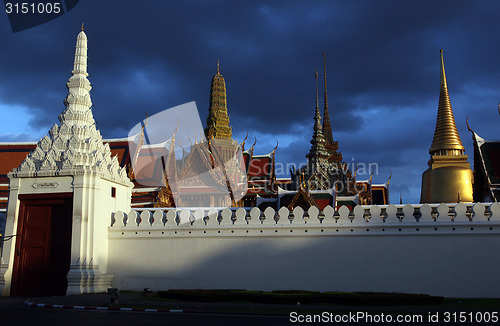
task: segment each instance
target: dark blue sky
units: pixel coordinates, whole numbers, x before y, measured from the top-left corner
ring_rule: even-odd
[[[256,153],[262,154],[270,152],[278,139],[277,160],[283,164],[304,162],[312,133],[315,98],[314,69],[322,70],[322,52],[326,49],[330,116],[334,136],[347,163],[377,163],[379,170],[373,181],[384,184],[392,170],[390,201],[397,203],[402,192],[404,202],[419,202],[422,173],[426,168],[435,125],[439,91],[439,49],[444,49],[449,91],[458,129],[471,161],[473,154],[471,136],[464,123],[467,116],[473,129],[486,139],[500,139],[497,105],[500,101],[500,18],[500,2],[494,1],[236,1],[100,1],[84,0],[68,13],[50,22],[22,32],[12,33],[5,12],[0,12],[0,108],[1,122],[0,141],[22,141],[37,140],[46,133],[64,107],[62,101],[67,92],[65,84],[71,72],[76,38],[83,20],[89,40],[89,67],[95,118],[104,137],[125,137],[129,129],[144,117],[183,103],[195,100],[204,124],[208,110],[210,80],[216,71],[216,61],[220,58],[222,75],[226,78],[228,105],[234,137],[241,141],[248,129],[251,138],[257,137]],[[288,175],[286,166],[278,172]],[[367,179],[369,175],[360,175],[357,179]]]

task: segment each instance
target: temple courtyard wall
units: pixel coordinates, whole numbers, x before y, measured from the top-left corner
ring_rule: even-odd
[[[262,212],[258,209],[190,210],[173,210],[153,209],[114,213],[108,232],[109,248],[108,273],[114,275],[113,286],[121,290],[142,290],[147,287],[155,291],[180,288],[188,289],[308,290],[331,291],[364,291],[420,293],[450,297],[497,297],[500,290],[500,203],[476,204],[357,206],[351,213],[345,206],[336,211],[330,207],[321,212],[315,207],[305,212],[299,207],[290,212],[285,207],[276,212],[271,207]]]

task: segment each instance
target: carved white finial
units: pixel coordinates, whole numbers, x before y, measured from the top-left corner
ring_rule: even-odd
[[[96,128],[91,108],[92,104],[90,96],[91,85],[87,77],[87,37],[82,30],[77,37],[74,65],[72,75],[67,82],[68,94],[64,100],[65,110],[59,115],[60,127],[56,123],[49,131],[50,137],[44,136],[38,143],[35,149],[13,173],[13,177],[58,176],[90,173],[100,173],[102,178],[130,186],[132,186],[124,169],[120,167],[116,156],[112,157],[109,145],[103,143],[101,134]]]

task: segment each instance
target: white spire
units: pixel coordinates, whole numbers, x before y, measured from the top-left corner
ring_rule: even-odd
[[[72,75],[67,82],[68,94],[64,100],[65,109],[59,116],[60,125],[55,124],[49,131],[49,136],[45,136],[38,142],[37,146],[14,172],[14,176],[20,177],[27,176],[39,176],[70,175],[86,173],[91,171],[102,176],[103,178],[126,184],[130,183],[124,168],[119,166],[117,158],[111,156],[111,152],[108,144],[104,145],[101,134],[96,128],[95,123],[91,109],[92,105],[90,94],[91,87],[90,82],[87,78],[87,36],[83,30],[78,34]]]
[[[87,43],[87,36],[83,30],[78,34],[77,39],[76,48],[75,53],[74,68],[72,72],[74,74],[81,74],[86,77],[88,76],[87,69],[87,48],[88,50]]]
[[[70,125],[87,126],[91,126],[95,124],[91,110],[92,104],[90,95],[91,85],[88,79],[87,66],[87,36],[83,30],[78,34],[77,38],[74,62],[72,73],[72,75],[67,82],[68,94],[64,100],[66,108],[59,117],[61,125],[65,122]]]

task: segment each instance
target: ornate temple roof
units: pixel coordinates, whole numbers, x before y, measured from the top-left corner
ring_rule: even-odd
[[[440,50],[441,56],[441,61],[440,92],[438,109],[436,126],[433,141],[429,151],[431,155],[462,155],[464,152],[464,148],[457,130],[451,105],[448,91],[443,58],[443,50]]]
[[[253,149],[250,150],[243,152],[244,163],[246,169],[248,186],[247,191],[247,195],[253,195],[255,194],[267,196],[276,194],[276,190],[273,185],[276,178],[275,175],[275,150],[268,154],[262,155],[253,155]]]
[[[500,201],[500,140],[487,140],[482,138],[472,130],[470,130],[473,136],[474,148],[474,191],[475,201]]]

